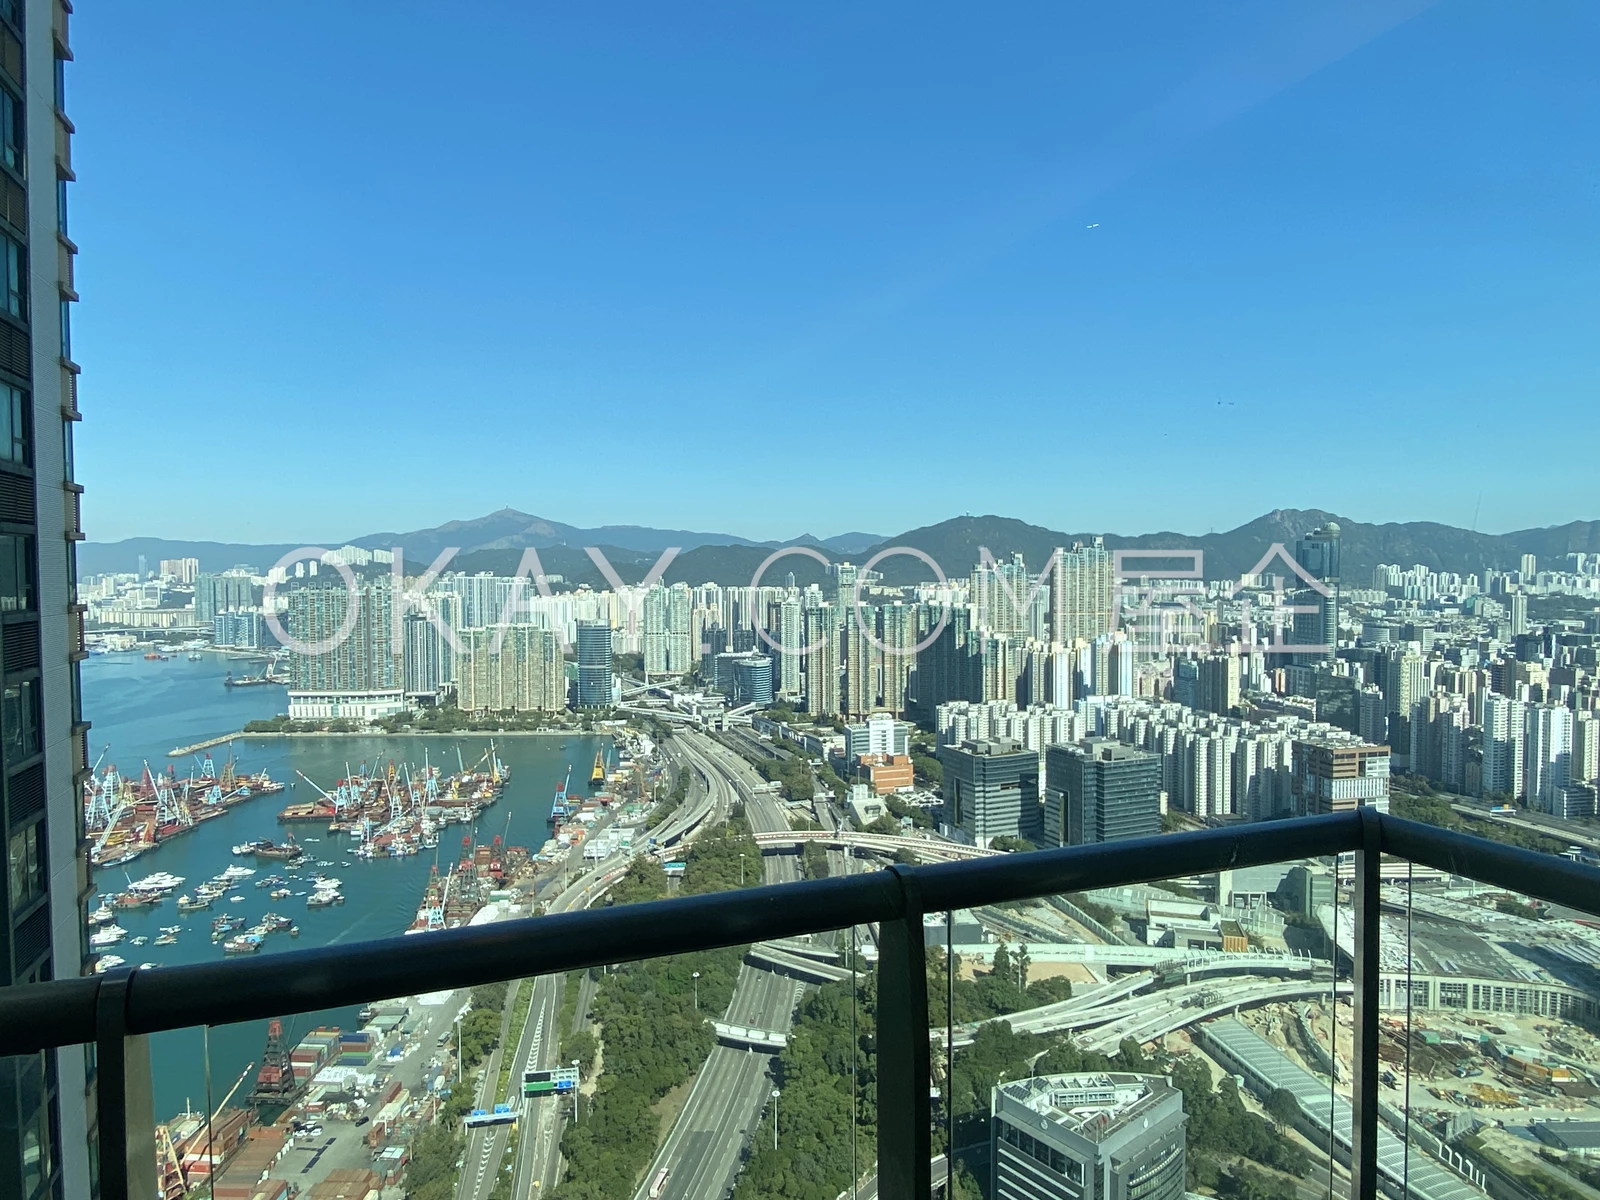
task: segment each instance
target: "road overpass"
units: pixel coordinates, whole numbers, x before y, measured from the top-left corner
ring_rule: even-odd
[[[718,1021],[713,1023],[714,1030],[719,1041],[725,1044],[775,1053],[782,1050],[787,1044],[787,1034],[783,1032],[771,1031],[726,1023]]]
[[[753,837],[764,853],[779,853],[802,846],[805,842],[820,842],[830,848],[860,849],[890,855],[903,849],[927,858],[951,860],[993,857],[1005,852],[937,839],[840,831],[784,831],[757,834]]]
[[[1007,944],[1009,954],[1024,948],[1032,962],[1072,963],[1133,970],[1149,970],[1169,974],[1247,973],[1300,974],[1327,968],[1327,961],[1305,955],[1254,951],[1239,952],[1093,943],[1063,943],[1014,941]],[[991,961],[999,943],[955,944],[954,953],[969,960]]]
[[[850,978],[852,974],[850,970],[819,961],[815,959],[777,949],[773,944],[755,944],[749,951],[746,957],[781,973],[812,983],[841,982]]]

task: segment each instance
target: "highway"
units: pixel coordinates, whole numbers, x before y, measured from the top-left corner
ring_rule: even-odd
[[[489,1097],[486,1093],[498,1079],[503,1050],[496,1049],[480,1080],[477,1107],[489,1109],[496,1101],[522,1106],[521,1081],[525,1070],[559,1067],[560,1031],[558,1025],[562,993],[557,977],[542,976],[531,981],[534,991],[526,1019],[518,1035],[505,1096]],[[550,1097],[531,1102],[523,1111],[513,1170],[513,1196],[521,1199],[547,1192],[555,1183],[561,1166],[560,1141],[569,1107],[565,1101]],[[457,1193],[459,1200],[483,1200],[493,1188],[503,1164],[510,1133],[508,1125],[469,1131]],[[581,870],[563,887],[552,879],[559,892],[546,901],[546,912],[557,913],[588,907],[627,871],[628,861],[612,859],[583,871],[580,846],[568,852],[566,868]],[[682,835],[719,809],[716,796],[697,796],[692,782],[691,796],[673,820]],[[511,1018],[516,990],[529,985],[523,980],[508,994],[506,1022]],[[591,835],[600,833],[610,821],[609,817],[596,825]],[[502,1028],[502,1048],[512,1031]],[[572,985],[582,987],[582,975]]]
[[[560,1143],[570,1106],[564,1101],[552,1097],[534,1101],[525,1109],[513,1165],[513,1196],[520,1200],[546,1193],[556,1185],[561,1169]],[[519,1039],[514,1069],[509,1078],[510,1102],[520,1103],[521,1074],[526,1070],[558,1067],[561,1035],[558,1025],[562,994],[555,977],[544,976],[534,981],[534,998]],[[674,740],[672,749],[687,761],[691,776],[690,795],[664,827],[677,839],[692,836],[703,823],[724,818],[735,794],[691,745],[687,733]],[[627,861],[612,859],[574,877],[546,904],[546,912],[557,913],[586,908],[597,900],[627,871]],[[486,1165],[491,1159],[497,1170],[503,1159],[508,1131],[496,1126],[497,1141],[481,1137],[476,1145],[470,1137],[461,1180],[484,1180],[482,1190],[460,1191],[461,1200],[481,1200],[492,1186],[497,1173]],[[579,973],[570,986],[585,988],[585,976]],[[569,855],[569,865],[582,862],[576,847]]]
[[[761,1116],[770,1094],[772,1057],[767,1053],[718,1044],[713,1048],[691,1088],[686,1104],[644,1177],[636,1197],[646,1200],[650,1185],[664,1167],[669,1172],[661,1200],[718,1200],[731,1190],[739,1169],[742,1149]],[[736,799],[745,798],[745,815],[753,830],[776,832],[787,829],[787,821],[774,798],[749,790],[761,780],[733,752],[702,736],[680,733],[674,741],[704,772],[710,782],[712,810],[724,814]],[[804,985],[744,963],[723,1022],[777,1031],[789,1029]],[[798,879],[797,862],[790,856],[760,858],[767,883]]]

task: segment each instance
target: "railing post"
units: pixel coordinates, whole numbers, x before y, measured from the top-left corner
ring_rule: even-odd
[[[1379,1044],[1380,896],[1381,827],[1376,811],[1362,807],[1363,843],[1355,853],[1354,886],[1354,1015],[1351,1192],[1352,1200],[1375,1200],[1377,1192],[1377,1169]]]
[[[878,1089],[878,1195],[885,1200],[927,1200],[931,1192],[931,1139],[929,1025],[922,908],[914,871],[894,867],[907,900],[904,917],[880,924],[880,956],[878,968],[876,1026]]]
[[[126,1033],[126,1001],[133,970],[120,967],[103,975],[96,999],[96,1088],[101,1200],[128,1200],[157,1194],[153,1093],[148,1037]]]

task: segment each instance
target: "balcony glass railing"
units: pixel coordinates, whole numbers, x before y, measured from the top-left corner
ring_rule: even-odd
[[[1599,1095],[1595,1027],[1600,873],[1570,861],[1362,811],[1077,848],[912,864],[834,839],[776,845],[764,796],[732,777],[727,821],[709,802],[681,875],[648,854],[575,875],[542,916],[396,938],[145,970],[130,962],[99,975],[0,991],[0,1049],[18,1079],[40,1049],[81,1042],[93,1047],[101,1196],[174,1197],[264,1179],[265,1196],[366,1172],[415,1196],[545,1196],[574,1180],[597,1194],[664,1200],[704,1196],[1068,1195],[1090,1171],[1132,1197],[1402,1196],[1446,1200],[1509,1192],[1580,1199],[1598,1182],[1586,1156]]]

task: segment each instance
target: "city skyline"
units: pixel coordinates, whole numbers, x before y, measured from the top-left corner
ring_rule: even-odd
[[[1596,368],[1590,147],[1573,115],[1593,93],[1591,31],[1579,6],[1554,6],[1537,22],[1453,3],[1174,13],[1158,35],[1132,14],[1035,11],[984,21],[890,8],[868,14],[634,10],[627,20],[487,7],[469,30],[361,4],[326,13],[313,40],[291,10],[219,8],[196,16],[108,8],[83,25],[69,96],[80,128],[73,236],[86,250],[74,354],[110,391],[78,446],[89,533],[106,540],[154,529],[265,542],[324,519],[328,470],[362,461],[420,486],[346,488],[340,500],[351,529],[419,528],[448,510],[564,509],[581,479],[588,519],[724,529],[745,534],[914,526],[932,515],[914,489],[860,488],[858,457],[814,448],[862,419],[906,467],[939,481],[949,512],[995,508],[996,472],[967,470],[973,420],[988,415],[1059,458],[1033,463],[1029,516],[1045,525],[1153,529],[1168,521],[1179,491],[1188,528],[1227,528],[1274,504],[1510,530],[1554,521],[1588,503],[1580,471],[1528,477],[1503,470],[1504,427],[1524,413],[1578,445],[1600,433],[1589,387]],[[204,441],[270,481],[270,502],[199,503],[187,473],[159,469]],[[739,445],[760,446],[762,486],[742,487],[714,459]],[[1364,449],[1385,436],[1427,447],[1404,462]],[[433,100],[415,111],[391,98],[425,75]],[[416,187],[420,157],[442,163],[446,185]],[[282,45],[298,46],[293,87],[282,87]],[[480,446],[488,470],[451,470]],[[801,414],[795,437],[774,425],[777,412]]]

